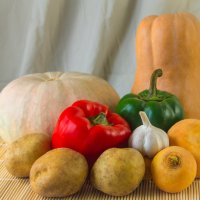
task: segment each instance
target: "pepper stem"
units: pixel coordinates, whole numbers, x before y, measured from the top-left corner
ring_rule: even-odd
[[[157,69],[152,73],[151,77],[149,90],[148,97],[150,98],[157,95],[157,78],[162,76],[163,72],[162,74],[162,69]]]
[[[94,125],[102,124],[103,125],[110,125],[110,124],[107,119],[106,116],[106,114],[102,112],[100,114],[95,117],[90,118],[91,123]]]
[[[139,114],[141,118],[143,125],[147,127],[152,126],[145,112],[144,111],[140,111]]]

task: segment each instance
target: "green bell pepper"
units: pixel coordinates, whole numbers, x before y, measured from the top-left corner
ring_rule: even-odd
[[[153,72],[151,77],[149,90],[145,90],[141,92],[137,95],[130,93],[122,97],[119,102],[116,108],[116,112],[126,119],[130,126],[132,130],[143,124],[139,115],[139,111],[144,111],[147,115],[150,121],[153,125],[166,131],[174,124],[179,120],[183,119],[184,113],[181,104],[176,96],[170,93],[163,91],[157,90],[156,83],[157,85],[157,78],[162,76],[162,69],[158,69]]]

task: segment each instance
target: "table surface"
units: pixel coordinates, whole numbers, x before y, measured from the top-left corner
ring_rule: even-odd
[[[173,194],[166,193],[161,191],[157,189],[152,181],[148,180],[143,181],[137,189],[128,196],[120,197],[113,197],[102,193],[93,188],[89,182],[90,181],[86,181],[86,182],[81,191],[80,191],[74,195],[69,196],[65,198],[48,198],[42,197],[36,194],[32,191],[29,183],[29,179],[16,178],[9,174],[6,169],[4,165],[3,155],[4,155],[6,148],[6,144],[0,141],[0,200],[33,200],[31,199],[37,200],[56,199],[77,200],[75,199],[84,200],[95,200],[100,199],[107,200],[111,200],[115,199],[120,200],[200,200],[200,179],[196,179],[190,187],[183,191],[179,193]]]

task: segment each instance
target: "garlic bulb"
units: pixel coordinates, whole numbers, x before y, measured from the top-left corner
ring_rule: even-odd
[[[169,139],[167,133],[163,131],[163,130],[156,127],[151,124],[145,112],[141,111],[139,113],[143,123],[144,124],[140,126],[135,129],[129,139],[129,146],[138,150],[145,156],[147,156],[150,158],[155,157],[153,156],[161,150],[169,146]]]

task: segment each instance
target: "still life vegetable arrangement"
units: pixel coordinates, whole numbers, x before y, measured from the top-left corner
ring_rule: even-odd
[[[188,13],[176,15],[177,27],[168,28],[173,21],[175,15],[165,15],[148,17],[143,20],[137,32],[137,56],[138,64],[134,86],[131,93],[127,94],[120,99],[117,93],[109,83],[97,77],[88,74],[74,73],[48,73],[27,75],[13,81],[4,88],[0,95],[0,136],[7,144],[7,149],[4,156],[5,166],[9,173],[18,178],[29,177],[31,187],[34,192],[44,197],[63,197],[77,193],[83,186],[87,178],[92,186],[103,193],[114,196],[122,196],[130,194],[139,186],[143,179],[151,179],[160,190],[170,193],[180,192],[190,186],[195,179],[200,177],[200,120],[194,116],[200,117],[198,109],[188,111],[188,98],[192,98],[197,104],[196,99],[184,94],[182,87],[186,86],[187,77],[183,70],[176,70],[186,63],[192,68],[187,58],[191,59],[187,44],[183,49],[185,55],[183,59],[181,45],[172,52],[168,49],[162,50],[166,45],[179,44],[183,39],[181,34],[182,28],[177,26],[184,20],[186,28],[190,26],[191,20],[196,27],[199,21]],[[153,23],[161,31],[157,33],[155,29],[151,35],[153,43],[147,42],[149,32],[148,28]],[[176,39],[162,31],[166,25],[170,32],[173,28],[178,33]],[[192,88],[185,90],[190,92],[195,85],[196,78],[192,79],[188,78],[188,84]],[[155,58],[151,59],[152,53],[149,49],[149,45],[153,47]],[[166,53],[159,56],[159,49]],[[194,118],[184,119],[186,115]],[[154,37],[159,34],[163,37]],[[177,57],[171,56],[173,52]],[[144,54],[147,58],[142,60]],[[157,47],[158,42],[162,47]],[[156,41],[162,39],[162,42]]]

